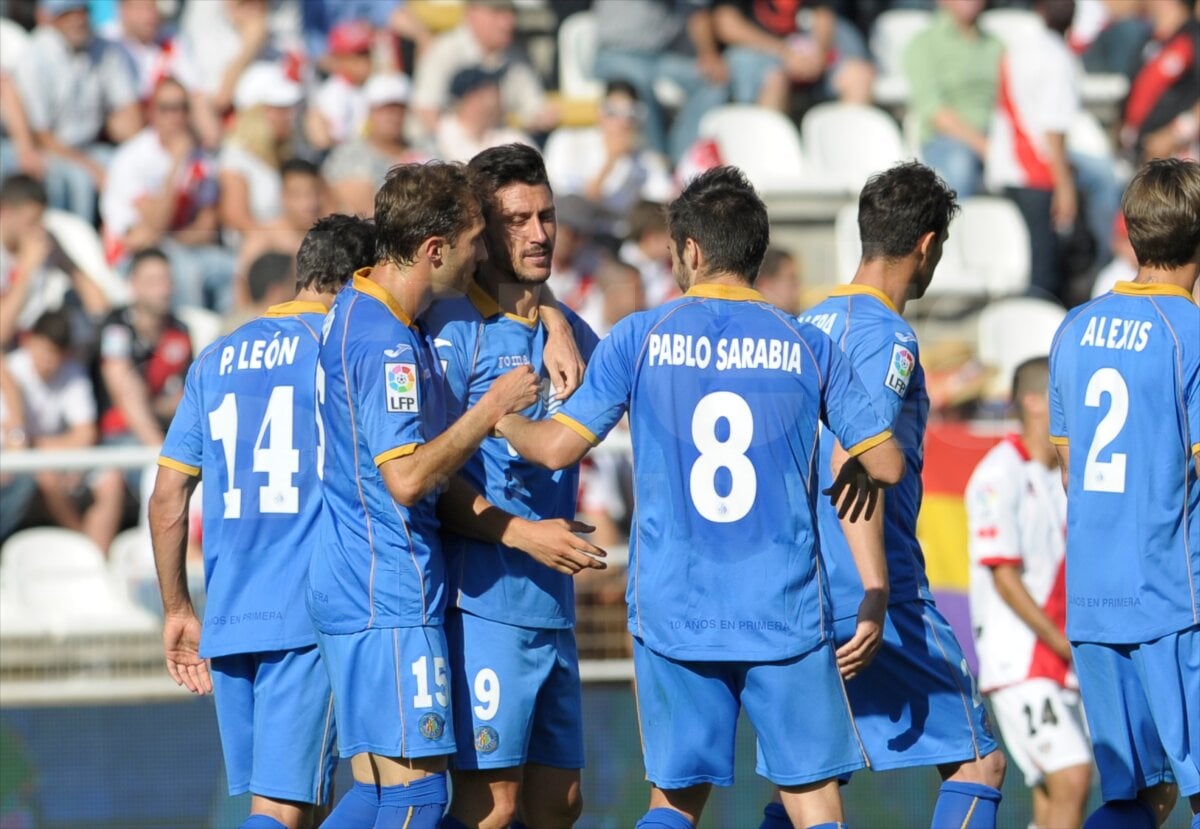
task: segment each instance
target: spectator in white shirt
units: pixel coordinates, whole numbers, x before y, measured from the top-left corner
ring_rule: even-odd
[[[414,74],[413,106],[419,121],[412,125],[432,135],[438,127],[439,118],[450,106],[453,99],[452,82],[459,72],[469,67],[478,66],[497,75],[500,85],[502,110],[505,116],[515,116],[522,129],[534,133],[545,133],[558,124],[558,111],[548,104],[541,82],[533,68],[514,45],[516,15],[513,0],[469,0],[462,25],[436,38],[425,54],[417,62]]]
[[[560,128],[551,135],[546,146],[546,165],[549,178],[556,195],[581,195],[599,207],[614,220],[624,217],[639,199],[664,203],[673,198],[675,189],[667,160],[658,153],[645,147],[642,131],[646,110],[632,85],[624,81],[612,81],[607,86],[597,126],[586,128]]]
[[[71,356],[71,324],[65,313],[51,312],[40,317],[19,348],[9,356],[7,368],[20,392],[25,408],[25,427],[31,446],[42,449],[72,449],[92,446],[96,440],[96,409],[92,384],[84,367]],[[80,473],[44,471],[36,474],[35,479],[47,513],[57,525],[85,533],[103,552],[107,550],[118,529],[124,503],[125,485],[120,471],[106,470],[83,477]]]
[[[523,143],[533,146],[533,141],[528,135],[503,125],[503,112],[501,106],[501,94],[497,75],[475,66],[458,72],[451,85],[451,95],[455,102],[452,110],[441,118],[437,127],[437,156],[444,160],[466,162],[483,150],[508,143]]]
[[[92,35],[86,0],[39,0],[39,12],[44,23],[34,31],[29,46],[15,73],[29,125],[47,166],[46,185],[51,207],[67,209],[88,221],[94,221],[96,193],[103,187],[111,147],[101,142],[101,133],[118,142],[128,139],[143,126],[132,70],[118,48]]]
[[[356,20],[338,23],[329,34],[328,59],[330,75],[320,86],[306,115],[305,129],[310,143],[319,150],[324,150],[361,135],[367,118],[368,106],[365,86],[371,73],[373,34],[371,26],[363,21]]]
[[[629,231],[627,239],[620,248],[618,255],[620,260],[638,269],[642,276],[647,308],[654,308],[679,295],[679,289],[672,272],[669,248],[670,237],[663,208],[660,204],[642,201],[635,205],[628,217]]]
[[[374,75],[365,85],[368,113],[364,134],[338,146],[323,163],[322,174],[329,187],[335,211],[352,215],[371,216],[374,210],[374,196],[390,168],[396,164],[427,160],[427,156],[411,148],[405,140],[405,126],[410,85],[407,76],[400,74]]]
[[[115,28],[110,37],[124,53],[132,68],[139,99],[144,102],[149,101],[158,85],[166,78],[177,75],[180,52],[178,45],[163,25],[161,13],[156,0],[120,0]]]
[[[111,262],[126,262],[131,254],[154,246],[162,249],[168,256],[176,283],[177,297],[180,304],[196,306],[209,305],[220,311],[228,310],[234,261],[231,252],[217,243],[217,185],[215,160],[197,145],[188,126],[189,95],[178,81],[167,77],[155,90],[148,110],[150,126],[116,150],[101,203],[106,251]]]
[[[218,212],[221,225],[230,235],[229,241],[240,243],[242,237],[277,219],[281,211],[281,164],[291,156],[291,141],[295,107],[302,98],[302,87],[289,79],[277,64],[258,63],[248,68],[239,82],[235,102],[237,112],[235,125],[221,152],[219,180],[220,190]]]

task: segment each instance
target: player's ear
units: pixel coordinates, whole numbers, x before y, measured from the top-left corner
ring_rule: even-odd
[[[696,272],[700,271],[706,260],[702,250],[693,238],[689,237],[686,240],[682,260],[691,272]]]
[[[932,254],[934,246],[938,235],[933,232],[929,231],[924,233],[918,238],[917,247],[917,252],[922,261],[927,260]]]
[[[432,236],[423,241],[420,250],[424,257],[435,267],[440,267],[444,262],[444,256],[446,248],[448,244],[447,240],[439,236]]]

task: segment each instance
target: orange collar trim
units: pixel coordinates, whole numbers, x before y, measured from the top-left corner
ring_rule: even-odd
[[[351,286],[356,290],[373,298],[384,304],[395,317],[406,326],[413,327],[413,322],[398,301],[379,284],[369,279],[371,268],[363,268],[354,273]]]
[[[1127,281],[1120,281],[1113,288],[1113,293],[1132,296],[1156,295],[1181,297],[1195,303],[1193,296],[1183,288],[1176,285],[1161,283],[1143,283]]]
[[[863,295],[870,296],[876,299],[882,303],[890,310],[895,313],[899,314],[899,312],[889,297],[881,291],[875,288],[870,286],[851,283],[838,286],[831,291],[830,296],[840,296]]]
[[[694,297],[720,299],[739,301],[753,301],[766,302],[765,297],[758,291],[748,286],[737,286],[718,283],[704,283],[691,287],[683,296]]]
[[[502,314],[507,318],[532,328],[538,324],[539,318],[538,308],[536,306],[532,317],[525,317],[503,311],[497,302],[487,293],[485,289],[473,280],[467,288],[467,296],[482,316],[488,318]]]
[[[295,316],[305,313],[315,313],[323,315],[329,312],[323,304],[316,302],[294,300],[272,306],[267,309],[263,316],[269,318]]]

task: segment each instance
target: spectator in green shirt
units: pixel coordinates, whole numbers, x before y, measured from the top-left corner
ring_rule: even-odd
[[[979,29],[977,22],[986,0],[938,0],[939,12],[929,26],[912,40],[904,55],[904,67],[911,89],[910,107],[919,124],[921,159],[936,170],[961,199],[976,193],[979,188],[988,141],[987,130],[995,103],[1002,44]]]

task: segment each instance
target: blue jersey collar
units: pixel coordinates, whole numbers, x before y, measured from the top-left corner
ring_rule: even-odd
[[[523,317],[516,314],[505,312],[493,298],[487,293],[485,289],[473,280],[467,288],[467,296],[478,311],[485,319],[500,315],[532,328],[538,324],[538,311],[536,306],[532,317]]]
[[[837,297],[844,296],[861,295],[870,296],[882,303],[890,310],[894,313],[900,313],[889,297],[881,291],[873,287],[865,285],[851,283],[838,286],[831,291],[830,296]]]
[[[1194,303],[1195,301],[1192,295],[1180,286],[1166,283],[1141,283],[1129,281],[1120,281],[1113,287],[1113,292],[1119,294],[1133,296],[1159,295],[1164,296],[1176,296],[1184,298]]]

